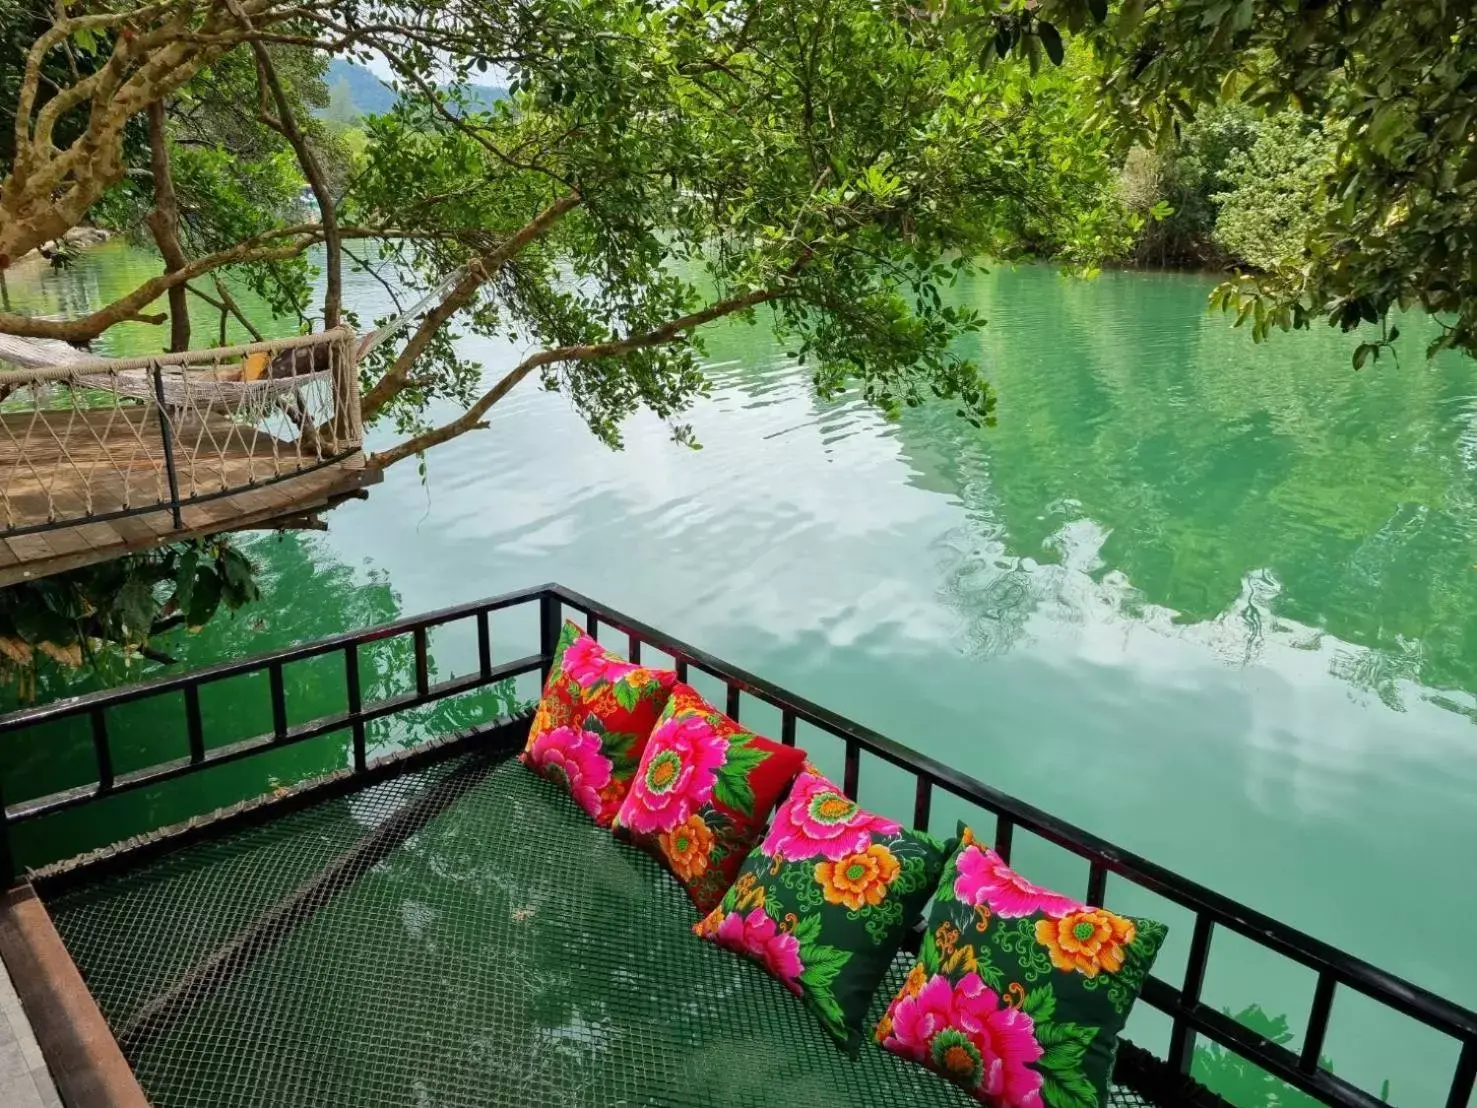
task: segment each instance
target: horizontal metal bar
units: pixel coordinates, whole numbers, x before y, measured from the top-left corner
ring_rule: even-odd
[[[538,600],[550,586],[515,591],[484,600],[445,608],[422,615],[404,618],[371,628],[341,633],[311,642],[200,668],[183,674],[161,676],[115,690],[105,690],[58,700],[47,705],[24,709],[0,717],[0,736],[44,723],[84,714],[97,704],[110,707],[144,699],[185,688],[266,670],[272,662],[295,662],[339,651],[349,644],[366,644],[405,634],[419,628],[428,628]]]
[[[541,656],[530,656],[494,668],[489,679],[475,673],[436,684],[424,695],[408,693],[370,704],[357,716],[347,712],[335,713],[289,729],[282,738],[270,733],[206,751],[203,762],[182,758],[116,777],[110,790],[102,790],[96,785],[83,786],[9,806],[5,812],[10,823],[23,823],[85,804],[103,795],[113,795],[153,786],[196,772],[203,768],[230,763],[252,755],[315,738],[351,727],[356,721],[367,722],[540,669]]]
[[[1477,1037],[1477,1013],[1461,1006],[1169,870],[988,785],[971,776],[799,696],[577,592],[555,584],[550,590],[567,604],[646,641],[723,679],[740,681],[747,691],[782,711],[787,710],[816,727],[847,740],[890,763],[930,779],[936,785],[972,803],[977,804],[1090,861],[1100,862],[1105,869],[1196,913],[1206,913],[1215,922],[1298,964],[1333,973],[1339,983],[1355,989],[1395,1010],[1463,1040]]]

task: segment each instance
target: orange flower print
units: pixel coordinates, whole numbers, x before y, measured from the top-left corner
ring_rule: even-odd
[[[694,814],[670,831],[659,833],[658,839],[663,854],[678,877],[690,883],[701,877],[708,869],[713,842],[713,834],[699,814]]]
[[[928,978],[921,964],[914,963],[903,985],[896,994],[886,1013],[881,1018],[875,1029],[874,1035],[877,1042],[881,1043],[892,1033],[893,1025],[890,1014],[899,1002],[906,997],[916,997],[922,990]]]
[[[899,995],[916,996],[920,993],[927,979],[927,974],[920,963],[915,963],[911,969]]]
[[[1125,949],[1137,936],[1133,922],[1102,909],[1085,909],[1057,919],[1044,919],[1037,922],[1035,928],[1037,941],[1046,947],[1053,965],[1061,971],[1079,972],[1090,978],[1102,971],[1116,972],[1123,967]]]
[[[710,940],[715,936],[725,917],[725,914],[721,906],[712,910],[710,914],[693,926],[693,933],[699,937]]]
[[[885,898],[887,888],[900,872],[900,864],[885,845],[874,843],[861,852],[848,855],[835,862],[823,861],[815,865],[814,876],[822,888],[824,898],[828,903],[844,906],[853,911],[859,910],[865,905],[877,905]]]

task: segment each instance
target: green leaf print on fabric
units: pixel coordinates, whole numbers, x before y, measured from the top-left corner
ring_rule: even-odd
[[[700,936],[756,960],[805,1000],[826,1028],[853,1054],[863,1038],[862,1020],[901,943],[935,888],[945,855],[941,845],[861,808],[809,765],[795,781],[788,799],[778,807],[768,836],[744,861],[736,880],[716,909],[693,930]],[[787,979],[789,943],[800,968]],[[777,933],[770,937],[765,918],[777,921]]]
[[[993,1108],[1043,1104],[1048,1108],[1104,1108],[1119,1036],[1167,931],[1156,921],[1120,916],[1029,883],[961,823],[958,840],[944,868],[918,960],[876,1028],[874,1037],[888,1050],[939,1072]]]

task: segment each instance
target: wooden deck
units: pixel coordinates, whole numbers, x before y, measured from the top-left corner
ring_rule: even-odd
[[[380,479],[378,472],[367,470],[362,452],[323,465],[313,452],[221,417],[182,421],[174,427],[175,466],[182,502],[182,526],[175,527],[157,409],[138,407],[90,411],[20,412],[0,416],[0,587],[192,537],[268,524],[271,520],[313,512]],[[84,518],[152,506],[149,510],[96,523]],[[16,530],[40,525],[47,529],[14,535]],[[189,504],[190,497],[214,497]]]

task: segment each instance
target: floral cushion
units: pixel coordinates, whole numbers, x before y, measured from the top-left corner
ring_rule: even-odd
[[[605,650],[572,622],[566,622],[555,650],[553,664],[521,760],[534,771],[566,787],[579,805],[600,825],[609,827],[630,785],[648,737],[665,706],[677,676],[671,671],[654,670],[627,662]]]
[[[742,865],[737,880],[720,903],[694,930],[701,937],[754,959],[812,1007],[824,1026],[854,1053],[860,1042],[866,1011],[902,941],[935,888],[947,851],[939,841],[864,810],[808,764],[777,813],[767,837]]]
[[[804,765],[805,753],[744,730],[689,686],[678,682],[648,742],[632,784],[613,825],[628,830],[634,839],[663,859],[682,882],[695,905],[705,913],[715,907],[734,880],[745,857],[763,835],[770,811]]]
[[[886,1049],[938,1071],[993,1108],[1099,1108],[1108,1102],[1109,1083],[1120,1033],[1167,931],[1162,923],[1120,916],[1030,884],[961,824],[959,842],[943,873],[918,961],[876,1028],[876,1038]]]

